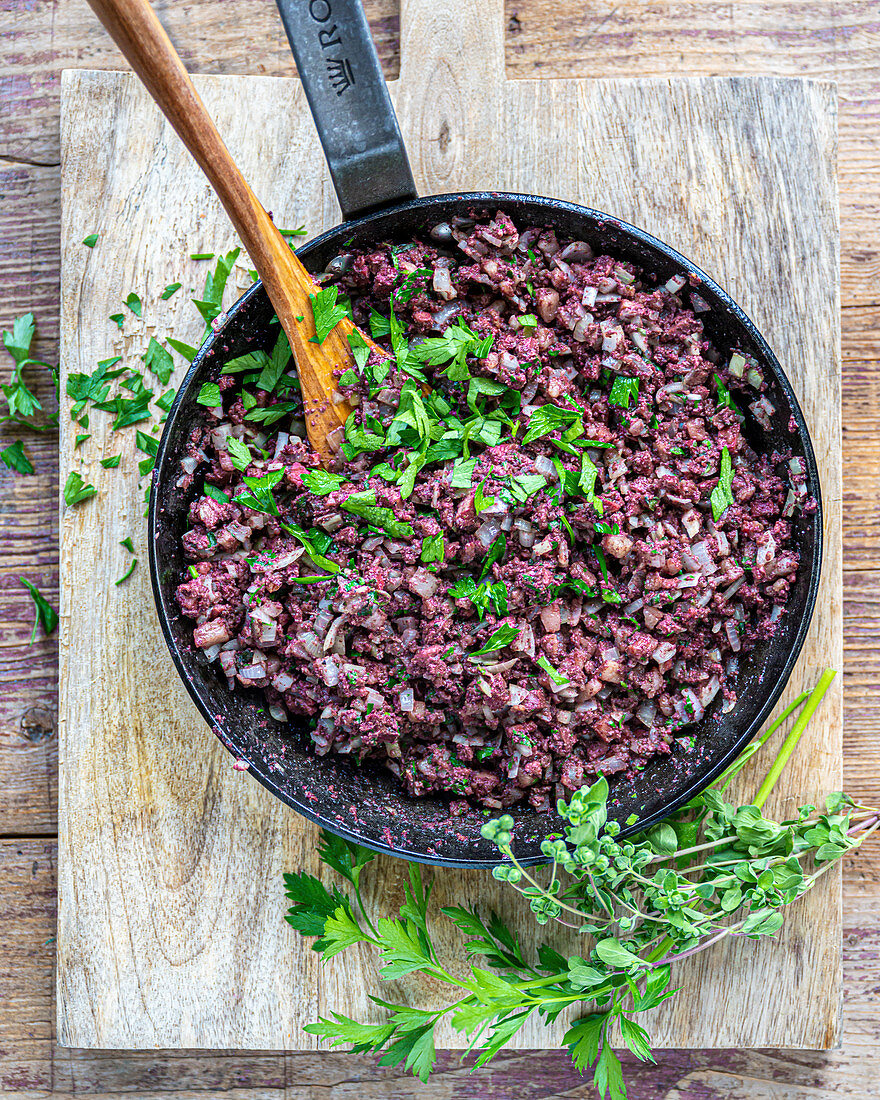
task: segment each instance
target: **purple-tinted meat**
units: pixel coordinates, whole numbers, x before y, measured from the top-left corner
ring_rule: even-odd
[[[227,677],[231,689],[262,689],[277,720],[300,714],[312,720],[314,749],[378,760],[415,796],[441,791],[495,809],[523,801],[538,809],[597,777],[638,771],[711,706],[732,709],[739,663],[761,639],[772,636],[799,566],[790,531],[794,510],[809,507],[803,461],[788,454],[754,452],[741,431],[745,413],[766,429],[775,413],[756,363],[736,350],[723,359],[705,338],[699,312],[709,307],[677,277],[658,287],[630,265],[542,229],[519,230],[501,213],[489,222],[437,226],[428,239],[349,253],[337,259],[324,279],[348,296],[355,321],[392,352],[340,375],[339,390],[354,407],[332,475],[322,474],[306,439],[293,382],[272,391],[247,372],[221,376],[222,402],[193,434],[180,484],[204,478],[183,542],[191,574],[177,589],[181,611],[194,621],[194,641]],[[468,346],[456,366],[427,350],[457,333]],[[243,481],[270,475],[267,489]]]

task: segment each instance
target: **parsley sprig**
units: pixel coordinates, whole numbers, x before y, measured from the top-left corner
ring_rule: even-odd
[[[0,386],[8,408],[8,413],[0,417],[0,423],[12,421],[36,430],[49,430],[58,425],[58,413],[48,415],[45,423],[35,423],[32,418],[43,409],[41,402],[28,386],[24,375],[25,369],[36,366],[49,369],[57,385],[57,372],[52,366],[31,357],[30,351],[35,332],[35,319],[31,312],[14,319],[11,331],[3,330],[3,344],[15,362],[10,383]]]
[[[547,941],[527,955],[516,933],[494,914],[483,915],[477,907],[450,906],[430,914],[430,890],[418,865],[409,863],[403,903],[395,915],[375,918],[362,897],[361,877],[376,855],[347,841],[325,834],[319,855],[342,878],[342,890],[304,873],[285,876],[290,924],[303,935],[316,938],[312,948],[325,960],[361,944],[378,952],[384,981],[418,973],[449,992],[448,1002],[433,1009],[413,1009],[407,1004],[373,997],[385,1018],[371,1025],[332,1011],[305,1028],[331,1046],[378,1054],[384,1067],[401,1064],[424,1083],[436,1064],[435,1029],[443,1019],[469,1038],[468,1049],[477,1052],[475,1069],[493,1059],[534,1015],[549,1025],[566,1010],[587,1003],[590,1010],[573,1021],[563,1039],[577,1070],[591,1070],[600,1096],[626,1100],[622,1066],[609,1041],[609,1028],[616,1026],[626,1047],[642,1061],[653,1061],[650,1035],[636,1018],[675,995],[671,975],[677,962],[728,938],[770,938],[781,928],[786,908],[809,891],[836,862],[880,828],[880,811],[858,805],[841,792],[828,796],[823,812],[808,804],[782,824],[765,817],[762,808],[785,763],[835,675],[829,669],[811,694],[805,691],[705,793],[655,827],[622,841],[620,824],[609,818],[609,786],[604,777],[558,805],[565,827],[541,845],[552,865],[549,885],[543,885],[514,857],[513,818],[506,814],[483,825],[483,836],[496,844],[505,861],[492,873],[525,896],[539,925],[555,920],[575,925],[587,938],[581,955],[563,955]],[[730,782],[788,716],[801,711],[752,804],[737,806],[724,798]],[[434,923],[448,918],[467,936],[468,967],[451,972],[444,964],[434,938]]]

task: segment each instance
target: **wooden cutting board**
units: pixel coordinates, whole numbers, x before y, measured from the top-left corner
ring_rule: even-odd
[[[57,999],[59,1040],[77,1047],[312,1048],[301,1026],[330,1010],[376,1018],[367,994],[384,992],[371,954],[348,953],[325,967],[284,922],[283,871],[315,868],[315,829],[234,768],[179,684],[158,629],[148,585],[142,500],[132,429],[113,435],[103,414],[93,415],[92,437],[77,451],[67,413],[62,414],[61,481],[74,469],[99,489],[99,497],[61,512],[60,834]],[[809,640],[786,697],[811,684],[825,665],[842,668],[840,508],[840,382],[835,90],[830,84],[784,79],[504,80],[502,0],[402,0],[401,73],[392,90],[420,190],[427,194],[489,187],[559,196],[615,213],[671,242],[725,284],[765,332],[794,382],[813,433],[824,486],[827,542],[823,585]],[[117,353],[136,366],[150,335],[196,342],[202,326],[186,292],[203,284],[205,266],[188,260],[189,253],[224,251],[236,242],[209,188],[135,79],[123,73],[67,71],[63,79],[62,367],[65,378]],[[774,942],[739,943],[689,961],[674,976],[684,991],[650,1023],[658,1046],[833,1046],[840,1027],[840,884],[829,873]],[[311,235],[338,221],[338,210],[301,88],[295,79],[200,77],[196,82],[232,151],[281,226],[307,225]],[[841,784],[841,698],[836,685],[798,751],[773,810],[815,799]],[[435,897],[496,907],[534,944],[536,930],[515,895],[482,872],[435,871]],[[400,901],[404,865],[384,857],[368,879],[376,904],[387,908]],[[517,1037],[521,1047],[554,1046],[562,1031],[534,1024]],[[403,981],[392,991],[416,1004],[436,1003],[442,991]],[[130,582],[115,587],[129,560],[119,541],[131,535],[141,562]],[[229,302],[250,283],[242,259],[229,286]],[[440,918],[447,959],[461,958],[460,945]],[[144,300],[142,321],[121,306],[131,290]],[[185,288],[167,302],[158,298],[164,286],[180,279]],[[118,452],[120,469],[104,470],[98,460]],[[106,318],[126,311],[124,334]],[[100,235],[94,250],[79,243],[92,231]],[[440,1045],[463,1045],[449,1030]],[[755,772],[741,790],[754,792]]]

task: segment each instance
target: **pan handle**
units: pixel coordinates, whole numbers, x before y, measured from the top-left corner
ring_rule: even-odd
[[[345,220],[418,196],[396,116],[360,0],[276,0],[325,155]]]

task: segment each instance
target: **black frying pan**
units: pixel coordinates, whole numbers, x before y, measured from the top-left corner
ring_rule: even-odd
[[[321,273],[339,252],[388,240],[408,240],[455,216],[491,216],[497,209],[507,212],[519,228],[553,225],[560,236],[585,240],[596,250],[628,259],[660,284],[676,273],[689,276],[685,294],[695,290],[711,307],[701,315],[707,335],[722,355],[737,347],[758,359],[777,413],[770,432],[747,423],[753,447],[764,452],[789,449],[805,459],[808,489],[821,506],[794,521],[794,542],[802,561],[775,638],[760,644],[744,662],[736,685],[739,702],[728,715],[716,708],[683,733],[695,735],[693,749],[676,740],[671,756],[655,758],[638,776],[614,784],[612,816],[622,823],[635,812],[641,829],[656,822],[704,789],[746,746],[766,720],[784,688],[805,639],[819,586],[822,551],[821,498],[817,467],[806,423],[789,381],[766,341],[732,298],[695,265],[660,240],[612,216],[566,202],[533,196],[488,192],[418,198],[396,120],[359,0],[298,0],[277,0],[324,149],[345,221],[297,251],[308,270]],[[149,514],[150,571],[158,614],[174,663],[196,705],[227,749],[248,763],[250,773],[296,811],[329,830],[374,849],[422,862],[463,867],[487,867],[499,862],[496,848],[479,836],[485,812],[474,809],[453,819],[444,798],[409,798],[392,775],[377,765],[354,766],[346,756],[312,754],[306,720],[282,724],[270,719],[258,693],[229,692],[225,680],[192,644],[192,625],[178,610],[173,592],[187,574],[180,543],[195,490],[176,489],[187,439],[204,412],[194,400],[204,382],[216,378],[225,362],[259,346],[271,350],[270,320],[274,312],[259,282],[231,308],[221,329],[205,341],[182,382],[161,438],[153,480]],[[541,862],[540,841],[560,825],[557,815],[511,808],[516,822],[514,848],[522,862]]]

